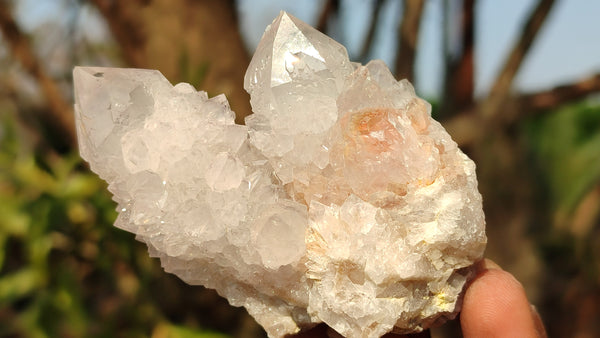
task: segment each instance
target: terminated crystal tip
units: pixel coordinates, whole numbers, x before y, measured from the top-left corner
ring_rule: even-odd
[[[223,96],[212,98],[186,84],[171,85],[159,72],[151,70],[77,67],[74,71],[77,127],[81,154],[108,184],[120,211],[116,225],[131,232],[148,245],[151,255],[159,257],[166,271],[174,273],[188,283],[214,288],[234,305],[246,307],[271,337],[280,337],[322,321],[346,337],[378,337],[390,331],[403,333],[418,332],[457,314],[464,285],[472,275],[471,265],[482,257],[486,242],[484,217],[473,162],[463,154],[440,124],[431,118],[429,104],[416,96],[407,80],[396,81],[382,61],[373,61],[365,66],[353,66],[343,46],[283,11],[266,30],[245,76],[245,88],[250,94],[254,114],[247,117],[245,126],[234,125],[234,115]]]

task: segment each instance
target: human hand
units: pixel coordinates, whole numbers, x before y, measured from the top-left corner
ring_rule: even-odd
[[[541,318],[533,306],[529,304],[523,287],[512,274],[503,270],[495,263],[488,258],[477,263],[476,267],[477,275],[467,287],[463,300],[462,310],[460,314],[460,321],[463,337],[468,338],[484,337],[488,338],[499,337],[521,337],[525,338],[534,337],[547,337]],[[291,337],[341,337],[336,332],[324,325],[319,325],[314,328]],[[407,337],[411,338],[430,337],[429,329],[421,333],[410,335],[400,335],[388,334],[383,337]]]
[[[503,270],[495,263],[488,258],[477,263],[477,275],[469,285],[464,296],[460,320],[462,330],[464,338],[477,337],[547,337],[541,318],[535,309],[528,301],[523,286],[509,273]]]

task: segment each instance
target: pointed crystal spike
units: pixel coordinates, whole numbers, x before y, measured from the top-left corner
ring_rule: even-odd
[[[137,96],[139,102],[146,102],[142,105],[150,105],[152,99],[145,91],[151,87],[164,87],[170,84],[159,71],[140,69],[126,69],[95,67],[75,67],[73,73],[75,93],[75,114],[81,154],[84,159],[89,160],[90,152],[94,152],[114,136],[113,130],[117,124],[131,123],[133,118],[141,118],[143,114],[149,114],[148,108],[145,112],[138,110],[136,115],[128,109],[134,101],[130,96]]]
[[[295,70],[296,65],[301,59],[305,59],[303,63],[314,71],[329,69],[339,89],[343,83],[343,79],[354,69],[348,57],[345,47],[319,31],[289,14],[283,11],[279,15],[266,30],[249,65],[245,78],[244,87],[251,94],[262,89],[271,88],[292,81],[292,74]]]
[[[304,166],[312,162],[319,162],[321,167],[327,164],[323,160],[323,148],[315,147],[302,152],[302,157],[294,152],[303,138],[309,137],[319,144],[325,142],[326,133],[338,119],[338,111],[336,100],[344,85],[345,80],[352,72],[354,67],[349,60],[346,49],[341,45],[322,33],[287,13],[282,12],[265,31],[252,60],[245,77],[245,89],[251,94],[251,102],[254,114],[246,118],[246,124],[250,129],[250,142],[265,155],[275,158],[284,158],[275,166],[277,175],[285,184],[291,180],[291,166]]]

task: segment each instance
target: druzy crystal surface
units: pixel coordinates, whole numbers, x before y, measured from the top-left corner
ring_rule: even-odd
[[[175,274],[188,283],[214,288],[236,306],[244,306],[274,338],[323,322],[347,337],[377,337],[389,332],[418,332],[455,315],[459,309],[461,292],[472,273],[470,266],[482,256],[486,241],[483,212],[473,162],[464,155],[439,123],[430,117],[430,104],[417,97],[407,80],[396,81],[382,61],[373,61],[364,66],[351,63],[343,46],[283,11],[267,29],[244,78],[254,112],[246,120],[246,126],[234,124],[234,116],[224,96],[209,97],[186,83],[172,85],[156,70],[79,67],[75,69],[76,116],[81,155],[102,178],[107,181],[120,213],[115,225],[133,233],[148,246],[151,255],[159,257],[165,270]]]

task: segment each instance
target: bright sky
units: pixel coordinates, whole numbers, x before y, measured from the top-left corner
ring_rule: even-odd
[[[589,76],[600,71],[600,1],[574,0],[557,2],[517,76],[516,88],[530,91],[548,88]],[[522,23],[537,2],[536,0],[479,0],[476,10],[476,92],[482,94],[488,89],[514,41],[519,34]],[[416,67],[418,92],[426,96],[437,95],[442,77],[442,0],[428,0],[422,23],[418,59]],[[283,0],[240,0],[240,8],[243,28],[249,47],[256,46],[264,29],[277,15],[281,8],[312,24],[316,22],[316,14],[321,2],[317,0],[291,1]],[[369,3],[363,0],[345,0],[342,5],[340,24],[331,34],[346,45],[351,55],[356,55],[368,25]],[[378,34],[378,44],[375,53],[370,57],[383,59],[388,65],[392,65],[396,46],[392,33],[396,28],[395,15],[401,8],[401,1],[388,0],[385,5],[382,30]]]
[[[586,0],[562,0],[557,2],[521,69],[516,82],[518,88],[529,91],[547,88],[586,77],[600,71],[600,1]],[[485,93],[502,63],[511,45],[520,32],[520,25],[538,0],[479,0],[477,5],[476,40],[476,93]],[[428,0],[422,23],[417,65],[417,89],[422,96],[436,96],[442,77],[441,41],[442,37],[442,0]],[[238,0],[242,30],[250,50],[255,48],[265,28],[277,15],[280,10],[285,10],[314,26],[322,4],[322,0]],[[350,55],[356,57],[369,24],[370,2],[363,0],[343,0],[339,21],[334,24],[330,34],[348,48]],[[19,20],[28,31],[46,20],[61,20],[68,11],[62,1],[50,0],[22,0],[17,2]],[[382,18],[382,25],[376,37],[376,47],[370,58],[380,58],[392,66],[396,44],[393,33],[397,26],[397,13],[401,11],[401,0],[386,0]],[[100,39],[108,34],[106,27],[94,12],[86,11],[80,15],[79,22],[85,22],[85,34],[94,39]]]

